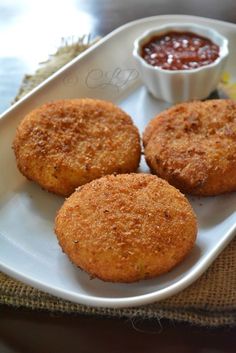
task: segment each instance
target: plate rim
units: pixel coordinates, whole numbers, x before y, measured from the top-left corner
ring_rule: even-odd
[[[146,22],[151,22],[159,19],[174,20],[183,18],[188,21],[193,20],[199,20],[205,22],[209,22],[213,24],[222,24],[229,27],[236,29],[236,24],[229,22],[211,18],[199,16],[180,14],[169,14],[165,15],[161,15],[151,16],[135,20],[122,25],[109,33],[102,38],[97,42],[66,64],[61,68],[42,82],[23,97],[16,102],[1,114],[0,115],[0,122],[23,103],[33,96],[47,85],[53,80],[60,75],[70,68],[76,63],[81,60],[106,42],[117,34],[133,26]]]
[[[67,290],[62,290],[59,288],[47,285],[35,279],[11,269],[0,262],[0,270],[11,277],[24,283],[30,285],[39,290],[52,295],[75,303],[93,307],[120,308],[125,308],[149,304],[158,301],[168,298],[180,292],[196,281],[209,267],[223,250],[235,236],[236,226],[235,222],[224,235],[221,240],[217,244],[217,246],[212,249],[205,258],[202,266],[202,263],[196,266],[193,272],[189,273],[179,280],[171,285],[160,290],[145,294],[121,298],[116,298],[98,297],[90,295],[72,292]],[[77,301],[79,297],[80,301]]]

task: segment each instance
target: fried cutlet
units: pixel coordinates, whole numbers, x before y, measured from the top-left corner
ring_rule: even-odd
[[[220,100],[197,101],[179,104],[161,113],[152,120],[146,128],[143,137],[146,161],[153,173],[165,179],[171,184],[178,188],[185,193],[205,196],[216,195],[227,192],[236,191],[236,102],[229,100]]]
[[[139,134],[130,117],[118,107],[110,102],[100,100],[84,98],[85,99],[74,99],[60,100],[45,104],[27,114],[18,127],[13,145],[18,167],[23,175],[39,184],[45,189],[60,195],[69,196],[78,186],[105,175],[113,173],[124,173],[136,171],[139,164],[141,151]]]
[[[183,260],[192,248],[195,242],[197,231],[196,217],[187,199],[175,188],[156,176],[148,174],[132,174],[112,175],[103,177],[78,188],[65,202],[58,213],[55,222],[55,230],[61,247],[75,265],[88,272],[92,277],[96,277],[105,281],[118,282],[132,282],[157,276],[171,270],[175,266]]]

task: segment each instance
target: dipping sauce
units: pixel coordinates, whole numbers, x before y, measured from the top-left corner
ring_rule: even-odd
[[[190,32],[178,32],[172,31],[162,35],[158,35],[153,37],[146,43],[142,47],[141,55],[148,64],[159,67],[166,70],[186,70],[193,69],[213,63],[219,56],[219,46],[214,43],[209,39]]]

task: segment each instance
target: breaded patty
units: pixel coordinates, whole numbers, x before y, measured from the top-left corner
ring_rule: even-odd
[[[152,172],[165,179],[171,184],[175,186],[185,193],[206,196],[215,195],[227,192],[236,191],[236,102],[229,100],[209,100],[204,102],[198,101],[187,103],[179,104],[163,112],[151,121],[144,132],[143,141],[145,149],[145,158]]]
[[[60,100],[45,104],[29,113],[21,122],[17,130],[13,146],[19,170],[29,179],[38,183],[46,190],[65,196],[70,195],[78,186],[105,175],[113,173],[125,173],[135,171],[139,164],[141,151],[139,134],[130,117],[122,110],[110,102],[86,98],[82,99]]]
[[[67,199],[57,215],[55,222],[55,230],[61,247],[75,265],[88,272],[91,276],[99,278],[105,281],[120,282],[132,282],[157,276],[170,270],[185,258],[194,245],[197,232],[196,217],[187,199],[175,188],[171,186],[165,181],[153,175],[147,174],[132,174],[112,175],[95,180],[79,188]]]

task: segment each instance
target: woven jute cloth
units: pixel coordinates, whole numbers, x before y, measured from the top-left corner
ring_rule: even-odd
[[[15,307],[36,310],[42,310],[56,313],[67,314],[75,314],[79,315],[83,314],[114,317],[141,318],[155,319],[159,321],[163,319],[168,319],[187,322],[193,324],[211,327],[222,326],[232,326],[236,324],[236,241],[234,239],[215,261],[207,271],[192,285],[178,294],[168,299],[148,305],[137,307],[120,309],[104,308],[94,308],[78,304],[63,300],[38,290],[13,279],[0,272],[0,304]],[[33,76],[26,76],[16,100],[21,97],[70,60],[91,45],[84,38],[76,43],[63,45],[55,55],[51,56],[49,60],[43,64]]]

